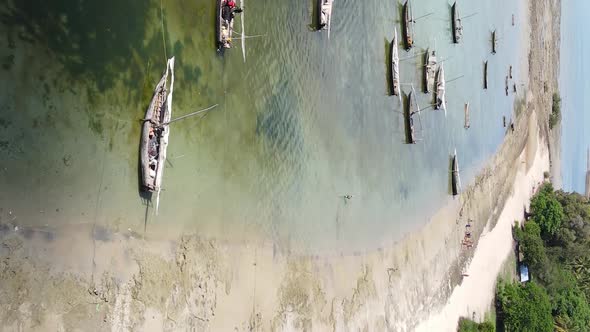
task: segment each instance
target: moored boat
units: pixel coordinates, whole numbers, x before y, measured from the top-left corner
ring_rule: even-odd
[[[454,154],[452,158],[451,182],[451,187],[452,195],[454,196],[458,195],[461,191],[461,186],[459,172],[459,168],[457,154],[456,150],[455,148]]]
[[[445,90],[446,82],[445,84],[444,68],[443,63],[441,63],[438,70],[437,75],[436,82],[435,103],[434,108],[437,110],[441,109],[445,111],[446,116],[446,105]]]
[[[452,6],[452,21],[453,39],[453,43],[459,43],[462,37],[463,33],[463,28],[461,19],[459,15],[458,7],[456,2],[454,2]]]
[[[496,31],[495,29],[492,33],[492,54],[496,54],[497,38]]]
[[[409,0],[407,0],[403,6],[403,21],[402,19],[403,27],[403,32],[404,46],[406,50],[410,50],[413,46],[414,42],[413,37],[413,28],[414,20],[411,5]]]
[[[333,4],[333,0],[316,0],[316,6],[317,4],[316,13],[317,17],[316,17],[318,24],[318,30],[323,30],[327,29],[329,34],[331,19],[332,8]]]
[[[413,101],[414,99],[413,91],[411,91],[408,96],[407,101],[406,107],[404,107],[404,123],[406,138],[406,144],[415,144],[416,142],[414,126],[412,117],[416,111],[413,110],[415,106]]]
[[[242,9],[235,6],[235,2],[234,4],[229,3],[232,7],[228,7],[228,0],[216,0],[216,19],[215,23],[216,25],[215,29],[216,33],[216,43],[217,51],[221,52],[225,49],[228,49],[232,47],[233,26],[235,19],[235,13],[241,13]]]
[[[161,186],[166,157],[166,152],[168,144],[169,133],[170,133],[168,124],[171,118],[172,108],[172,98],[174,82],[174,57],[168,60],[166,69],[162,77],[156,86],[152,99],[147,109],[143,120],[140,150],[141,185],[143,190],[151,192],[159,193]],[[167,81],[170,73],[170,82]]]
[[[484,64],[484,74],[483,72],[484,80],[483,84],[484,89],[487,89],[488,87],[488,61],[485,61]]]
[[[431,88],[434,87],[436,72],[437,59],[435,51],[430,52],[428,48],[425,53],[424,66],[424,93],[429,93]]]
[[[390,73],[391,91],[393,95],[397,96],[401,99],[400,85],[399,66],[399,59],[398,42],[397,29],[394,30],[394,35],[393,39],[391,43],[390,51],[391,61]]]

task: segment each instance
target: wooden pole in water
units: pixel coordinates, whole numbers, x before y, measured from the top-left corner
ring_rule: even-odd
[[[214,105],[202,110],[187,114],[177,118],[169,121],[170,122],[163,123],[161,126],[169,125],[170,123],[175,122],[182,119],[192,116],[197,115],[204,112],[208,111],[218,106],[218,104],[216,104]]]

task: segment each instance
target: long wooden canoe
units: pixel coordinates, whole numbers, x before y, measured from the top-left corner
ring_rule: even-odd
[[[451,181],[451,185],[452,195],[455,196],[459,194],[461,190],[461,186],[459,172],[459,167],[456,149],[455,148],[454,154],[452,158],[452,168]]]
[[[397,29],[394,30],[394,36],[390,48],[391,64],[390,69],[390,73],[391,91],[394,96],[399,96],[401,101],[400,85],[399,64],[398,37],[397,34]]]
[[[446,86],[444,72],[444,68],[443,63],[441,63],[438,70],[437,75],[436,82],[435,103],[434,108],[437,110],[441,109],[445,111],[446,116],[446,100],[445,96],[446,90],[445,92]]]
[[[404,46],[406,50],[410,50],[414,44],[413,36],[414,32],[413,26],[414,22],[413,14],[410,2],[410,0],[407,0],[403,6],[403,18],[402,22],[403,26],[403,32]]]
[[[458,7],[456,2],[454,2],[451,9],[452,9],[452,23],[453,39],[453,43],[459,43],[462,37],[463,32],[463,28],[460,16],[459,15]]]
[[[496,54],[497,39],[496,30],[492,31],[492,54]]]
[[[170,130],[167,124],[170,121],[172,112],[172,99],[174,83],[174,57],[168,60],[166,69],[162,77],[156,86],[152,99],[147,109],[143,120],[140,150],[140,161],[142,189],[146,191],[159,193],[161,187]],[[171,78],[168,86],[168,81],[169,73]]]
[[[414,109],[415,106],[413,101],[415,97],[414,98],[413,93],[414,92],[410,91],[407,101],[406,107],[404,107],[404,122],[406,141],[407,144],[414,144],[416,143],[414,127],[413,123],[413,119],[412,117],[415,112]]]
[[[436,70],[437,60],[435,51],[430,52],[428,48],[425,53],[423,74],[424,84],[423,89],[424,93],[429,93],[431,88],[434,87],[435,83]]]
[[[484,62],[483,79],[483,88],[486,89],[488,88],[488,61],[486,61]]]

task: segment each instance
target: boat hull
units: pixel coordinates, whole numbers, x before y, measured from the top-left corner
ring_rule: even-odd
[[[459,33],[458,26],[459,13],[458,12],[457,3],[455,2],[452,6],[451,10],[452,14],[452,23],[453,39],[453,43],[457,44],[458,43],[460,42],[461,37]]]
[[[407,144],[414,144],[416,143],[412,117],[414,110],[413,96],[413,92],[410,92],[407,99],[406,107],[404,107],[404,115],[405,139]]]
[[[413,40],[412,22],[413,18],[412,17],[411,7],[409,0],[404,3],[403,8],[403,21],[402,19],[403,27],[403,34],[404,46],[405,50],[410,50],[413,46],[414,41]]]
[[[488,88],[488,61],[485,61],[484,64],[484,69],[483,78],[484,76],[483,83],[483,88],[486,89]]]
[[[460,193],[459,177],[458,162],[456,154],[454,154],[452,160],[452,166],[451,185],[452,196],[456,196]]]
[[[390,88],[392,95],[397,96],[401,95],[400,94],[399,69],[399,55],[397,49],[397,45],[398,41],[397,36],[397,31],[396,31],[390,45],[390,60],[391,58],[389,76]]]
[[[171,96],[172,90],[168,96],[167,84],[168,80],[169,68],[173,70],[174,62],[174,57],[168,61],[166,70],[156,87],[150,103],[146,111],[142,126],[140,149],[141,189],[145,191],[152,192],[159,191],[166,155],[169,132],[169,126],[165,125],[171,119]]]

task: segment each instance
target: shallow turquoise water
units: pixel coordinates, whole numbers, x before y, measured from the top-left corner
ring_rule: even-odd
[[[205,235],[243,239],[256,234],[290,247],[317,250],[368,248],[401,238],[406,232],[419,226],[449,199],[448,157],[457,148],[466,186],[503,139],[502,116],[511,117],[515,95],[504,96],[504,79],[511,63],[518,74],[518,27],[511,27],[511,14],[523,11],[513,1],[460,3],[462,15],[478,14],[465,20],[464,43],[451,45],[450,4],[442,0],[414,1],[415,17],[434,13],[416,22],[416,49],[400,52],[402,81],[420,87],[422,52],[427,47],[436,47],[439,59],[445,58],[446,79],[461,78],[447,84],[448,115],[428,110],[421,115],[423,141],[416,145],[404,145],[403,124],[398,99],[388,96],[386,82],[386,46],[399,22],[399,6],[389,1],[336,1],[330,38],[310,28],[313,2],[246,1],[245,23],[247,35],[267,35],[246,40],[246,62],[238,46],[221,57],[214,51],[214,1],[123,2],[86,0],[73,7],[67,1],[49,0],[40,5],[31,0],[3,6],[2,30],[7,31],[3,56],[0,148],[4,152],[0,199],[2,220],[27,225],[61,225],[91,223],[144,231],[156,237],[164,230],[196,231]],[[165,53],[177,58],[173,117],[218,103],[218,107],[202,119],[192,118],[173,124],[158,217],[138,194],[137,171],[139,122],[164,65]],[[471,103],[471,129],[463,130],[463,104]],[[497,29],[500,39],[497,55],[491,55],[491,30]],[[489,90],[482,90],[483,63],[489,61]],[[419,92],[419,105],[426,106],[433,97]],[[354,198],[347,202],[340,196],[348,194]],[[162,43],[162,25],[166,42]]]

